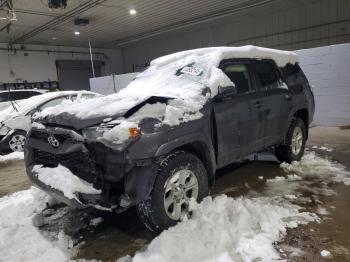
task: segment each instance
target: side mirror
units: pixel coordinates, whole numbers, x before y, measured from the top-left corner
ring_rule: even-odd
[[[218,91],[218,98],[223,99],[228,99],[234,97],[236,94],[237,96],[237,90],[235,86],[219,86]]]

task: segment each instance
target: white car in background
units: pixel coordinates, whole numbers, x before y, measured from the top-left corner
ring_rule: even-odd
[[[48,90],[40,89],[23,89],[19,90],[6,90],[0,91],[0,111],[3,110],[14,103],[14,104],[22,100],[27,99],[31,97],[43,94],[48,92]]]
[[[69,103],[101,96],[102,95],[87,91],[62,91],[60,92],[51,92],[44,94],[35,96],[12,104],[0,112],[0,154],[10,152],[21,152],[25,143],[26,135],[31,126],[31,119],[32,115],[47,108],[55,106],[65,102]]]

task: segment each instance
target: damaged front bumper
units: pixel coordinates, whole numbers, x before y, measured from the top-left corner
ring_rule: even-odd
[[[78,208],[83,208],[91,206],[98,209],[111,211],[118,208],[119,203],[123,200],[123,186],[117,186],[123,176],[123,168],[115,163],[116,159],[115,157],[117,153],[109,154],[108,157],[104,156],[104,149],[89,145],[85,141],[83,136],[73,129],[57,127],[46,127],[33,127],[28,134],[25,146],[25,160],[27,173],[33,184],[67,205]],[[77,192],[75,199],[69,199],[60,191],[44,183],[38,179],[38,174],[33,170],[35,165],[39,165],[52,168],[57,167],[59,164],[69,169],[74,175],[91,184],[97,189],[101,190],[102,194],[85,194]],[[89,146],[93,148],[93,152],[89,150]],[[113,197],[110,195],[113,190]],[[121,162],[123,158],[119,156]]]
[[[53,188],[50,186],[44,183],[38,179],[38,175],[35,171],[31,171],[27,174],[34,185],[47,193],[54,198],[63,203],[64,203],[69,206],[76,208],[82,209],[88,207],[93,207],[97,208],[101,207],[101,209],[112,211],[112,209],[107,207],[103,207],[100,205],[101,201],[101,194],[88,194],[78,193],[80,192],[75,193],[76,197],[76,198],[71,199],[65,196],[64,193],[57,189]]]

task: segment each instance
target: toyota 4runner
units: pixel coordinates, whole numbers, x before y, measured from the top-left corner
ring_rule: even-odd
[[[250,154],[271,149],[280,161],[298,161],[302,157],[308,135],[308,128],[314,116],[314,98],[308,82],[298,63],[297,55],[291,52],[249,46],[206,48],[186,51],[162,57],[152,61],[150,66],[124,89],[116,94],[66,106],[58,106],[44,110],[37,115],[27,137],[25,148],[25,159],[28,176],[36,186],[69,205],[80,208],[90,206],[115,212],[121,212],[135,205],[139,216],[149,230],[158,231],[173,225],[188,213],[191,200],[202,201],[214,184],[216,170],[220,168],[243,159]],[[75,180],[83,184],[75,188],[73,196],[64,192],[73,186]],[[63,170],[67,171],[67,180],[58,181]],[[90,190],[78,190],[84,186],[90,186]],[[68,180],[68,175],[77,178]]]

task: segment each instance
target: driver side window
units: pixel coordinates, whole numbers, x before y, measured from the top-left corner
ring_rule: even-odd
[[[248,69],[248,66],[245,64],[241,64],[235,63],[233,64],[229,64],[224,66],[223,71],[230,79],[235,85],[237,92],[237,94],[242,94],[249,93],[251,89],[250,86],[250,77]]]

